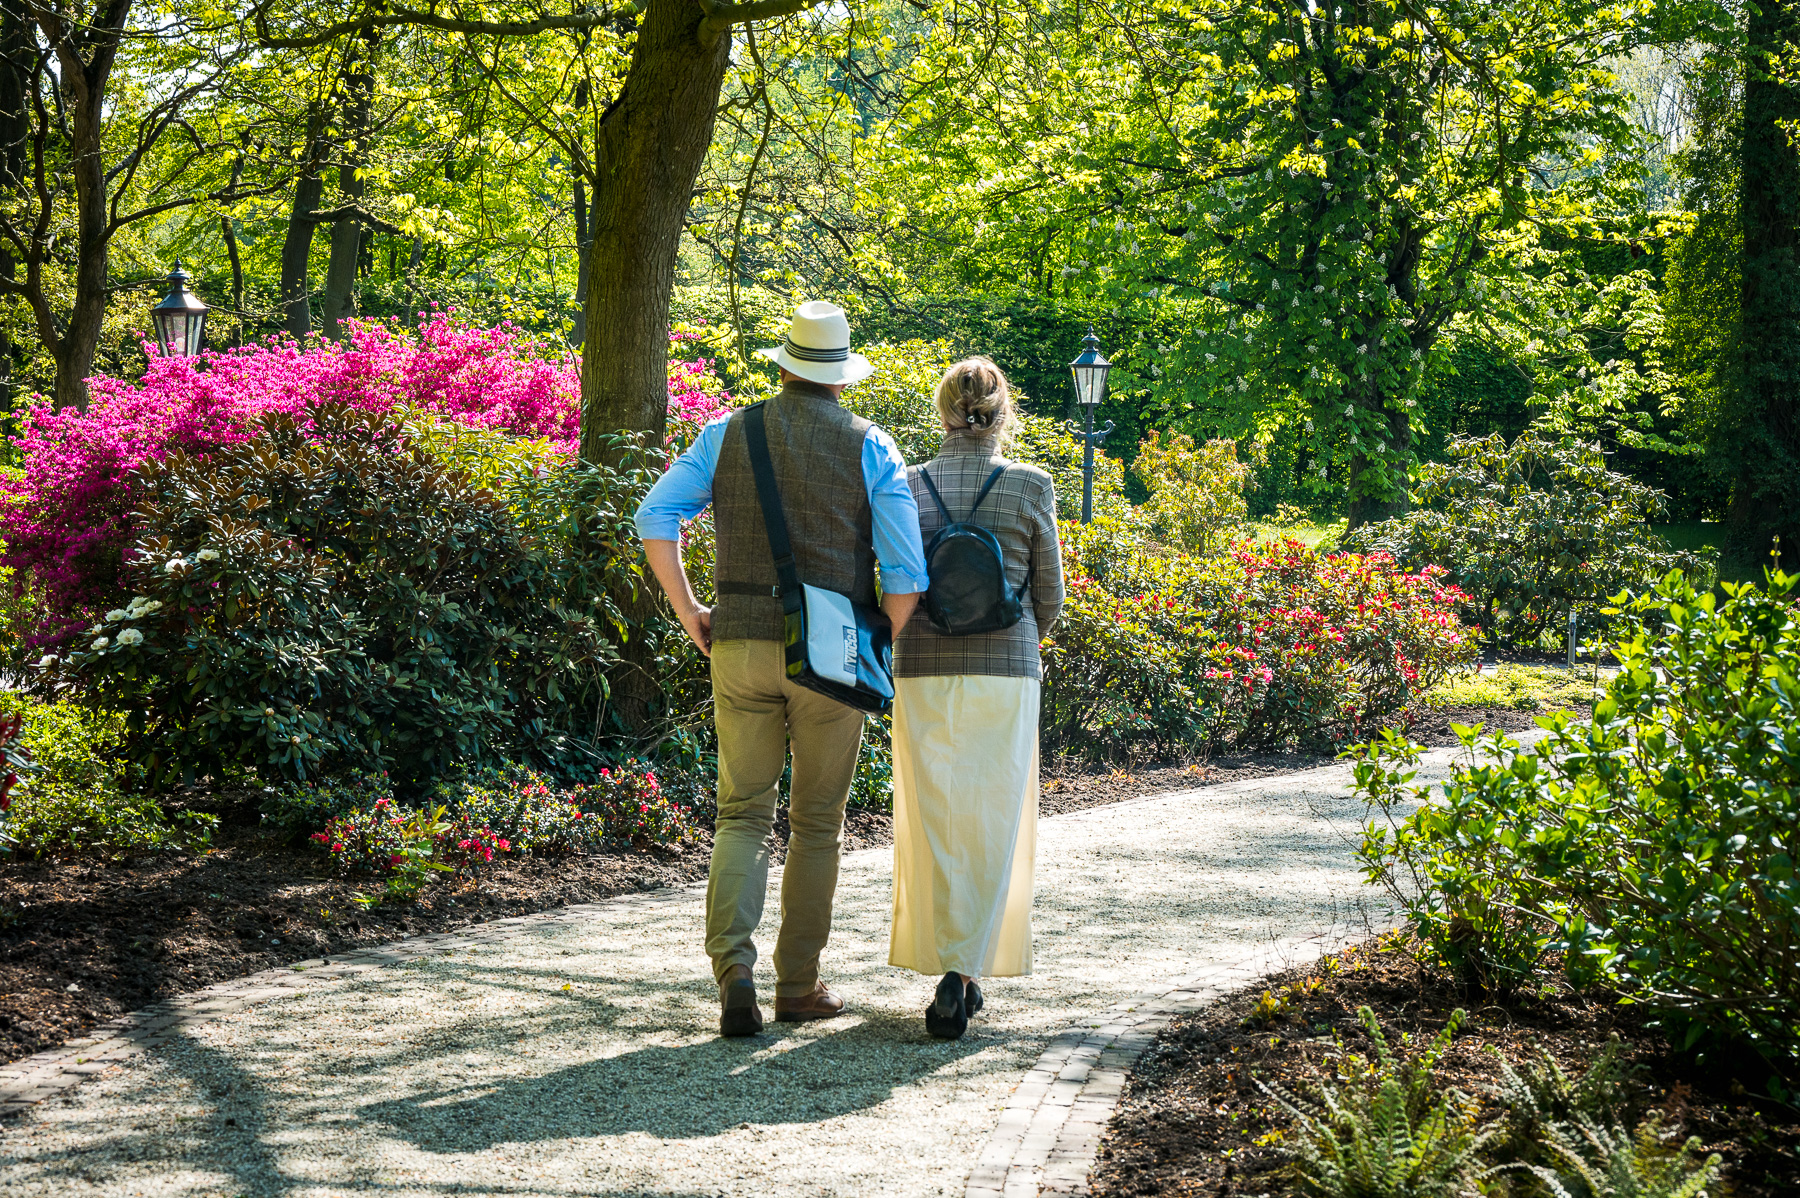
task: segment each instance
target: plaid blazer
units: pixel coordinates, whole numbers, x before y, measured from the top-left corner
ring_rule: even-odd
[[[966,430],[946,434],[939,456],[925,466],[955,521],[967,520],[970,505],[996,464],[1009,467],[982,502],[973,522],[993,532],[1001,545],[1008,581],[1015,589],[1031,580],[1023,619],[1012,627],[998,632],[962,637],[945,637],[932,628],[922,603],[894,642],[894,673],[900,677],[971,675],[1041,678],[1039,644],[1059,616],[1064,599],[1064,583],[1058,538],[1055,495],[1049,474],[1033,466],[1013,463],[999,454],[997,435],[977,436]],[[919,475],[921,467],[912,466],[907,475],[920,510],[921,534],[926,543],[946,522]]]

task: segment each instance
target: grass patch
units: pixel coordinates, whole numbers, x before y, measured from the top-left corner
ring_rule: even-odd
[[[1333,541],[1344,532],[1347,526],[1347,520],[1341,519],[1321,525],[1310,521],[1285,523],[1273,521],[1251,520],[1245,526],[1247,535],[1255,541],[1262,542],[1292,539],[1310,547],[1316,547],[1325,542]]]
[[[1574,671],[1538,666],[1503,664],[1497,667],[1455,676],[1430,689],[1424,697],[1425,704],[1434,707],[1498,707],[1527,712],[1578,711],[1587,709],[1592,703],[1595,684],[1591,665]]]

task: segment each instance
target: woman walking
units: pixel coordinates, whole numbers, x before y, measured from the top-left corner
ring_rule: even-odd
[[[890,964],[942,977],[924,1019],[931,1035],[957,1039],[984,1004],[977,978],[1030,974],[1032,961],[1031,913],[1038,789],[1039,642],[1060,614],[1064,593],[1052,479],[1036,467],[1009,462],[1001,453],[1013,414],[1006,377],[990,360],[976,356],[951,366],[937,387],[936,404],[945,432],[938,457],[908,470],[926,544],[951,524],[974,524],[992,533],[1000,551],[1006,599],[1022,600],[1011,626],[969,635],[947,635],[935,626],[929,597],[896,637],[894,722],[895,882]]]

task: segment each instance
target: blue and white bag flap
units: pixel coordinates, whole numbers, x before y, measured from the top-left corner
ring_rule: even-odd
[[[834,591],[802,584],[805,612],[808,663],[818,677],[849,687],[855,687],[858,681],[859,631],[850,597]]]

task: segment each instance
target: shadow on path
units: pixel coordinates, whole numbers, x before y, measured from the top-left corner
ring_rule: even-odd
[[[926,1037],[916,1021],[876,1013],[836,1027],[820,1022],[792,1032],[774,1023],[763,1036],[739,1040],[713,1039],[678,1047],[649,1047],[494,1086],[420,1092],[408,1098],[371,1103],[358,1109],[362,1118],[383,1124],[424,1151],[449,1154],[483,1152],[500,1144],[645,1133],[662,1140],[710,1137],[740,1126],[816,1122],[879,1106],[895,1092],[987,1047],[984,1037],[945,1043]]]

